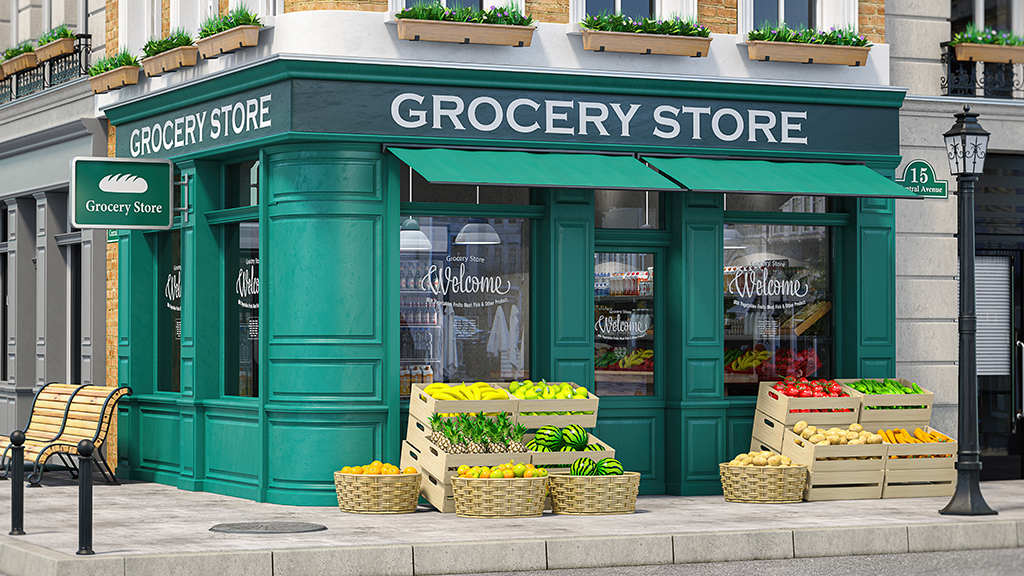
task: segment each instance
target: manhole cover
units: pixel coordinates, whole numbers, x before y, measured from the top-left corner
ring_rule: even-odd
[[[234,533],[256,533],[269,534],[313,532],[327,530],[326,526],[312,523],[294,522],[249,522],[245,523],[232,523],[220,524],[213,526],[210,530],[215,532]]]

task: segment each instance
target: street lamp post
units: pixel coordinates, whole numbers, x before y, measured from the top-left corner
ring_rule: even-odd
[[[955,465],[957,472],[957,485],[952,499],[939,513],[954,515],[988,515],[997,513],[988,506],[981,493],[979,483],[981,468],[978,425],[976,348],[977,328],[975,280],[974,188],[979,175],[983,172],[989,136],[977,121],[978,113],[971,113],[969,106],[964,106],[964,111],[955,115],[956,121],[951,129],[943,135],[951,172],[957,178],[959,218],[958,223],[959,277],[959,378],[958,431],[959,443],[958,460]]]

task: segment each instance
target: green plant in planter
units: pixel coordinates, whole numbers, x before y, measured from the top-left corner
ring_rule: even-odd
[[[34,52],[34,46],[30,40],[6,49],[3,54],[3,60],[10,60],[20,55],[27,53]]]
[[[699,24],[693,19],[684,19],[674,16],[664,20],[648,18],[642,18],[639,22],[620,14],[610,14],[603,12],[596,15],[587,15],[581,23],[583,27],[593,31],[602,31],[698,37],[710,37],[710,31],[707,27]]]
[[[151,39],[143,46],[142,50],[147,58],[165,52],[183,46],[190,46],[194,44],[192,37],[187,31],[180,29],[170,33],[166,38],[155,39]]]
[[[65,24],[61,24],[43,33],[38,39],[37,46],[42,46],[51,42],[64,38],[75,38],[75,32]]]
[[[866,40],[865,36],[859,35],[850,27],[838,29],[832,27],[829,32],[802,28],[793,29],[783,23],[775,28],[766,23],[759,28],[748,33],[748,40],[755,41],[789,42],[798,43],[852,46],[872,46],[872,43]]]
[[[95,76],[125,66],[141,66],[138,58],[125,49],[111,56],[105,57],[99,59],[89,68],[88,72],[90,76]]]
[[[532,15],[524,15],[512,4],[502,7],[493,7],[487,10],[480,10],[469,7],[463,7],[452,9],[445,8],[439,1],[431,4],[418,3],[397,13],[394,17],[408,19],[478,23],[519,26],[530,26],[533,22]]]
[[[205,20],[201,25],[198,34],[199,39],[205,38],[236,27],[245,25],[262,26],[257,15],[249,11],[247,7],[243,5],[232,10],[227,14],[223,16],[213,16]]]
[[[1024,37],[1014,35],[1010,32],[1003,31],[999,31],[989,28],[977,28],[973,23],[969,23],[965,31],[957,33],[949,43],[952,46],[963,43],[1017,46],[1024,45]]]

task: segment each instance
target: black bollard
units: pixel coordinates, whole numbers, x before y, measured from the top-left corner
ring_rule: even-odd
[[[83,439],[78,443],[79,465],[79,546],[78,555],[94,555],[92,548],[92,457],[95,447],[91,441]]]
[[[11,445],[12,491],[11,496],[12,528],[9,535],[24,535],[23,526],[24,504],[24,450],[25,434],[20,430],[14,430],[10,436]]]

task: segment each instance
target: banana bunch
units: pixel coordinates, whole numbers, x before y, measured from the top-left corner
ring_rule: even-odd
[[[492,387],[487,382],[476,382],[467,386],[465,383],[454,386],[444,383],[432,383],[423,390],[436,400],[495,400],[508,399],[508,393],[505,389]]]
[[[645,360],[652,357],[655,351],[649,350],[635,349],[629,354],[620,359],[617,364],[621,368],[629,368],[641,364]]]
[[[771,354],[768,350],[762,351],[748,350],[746,353],[733,360],[729,367],[734,371],[742,371],[751,370],[767,360]]]

